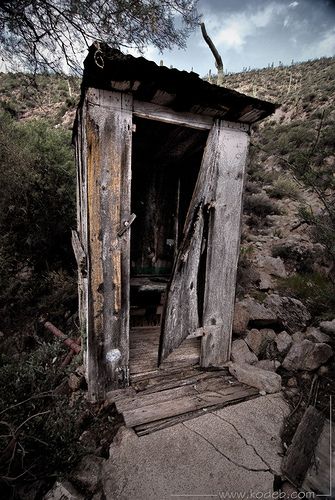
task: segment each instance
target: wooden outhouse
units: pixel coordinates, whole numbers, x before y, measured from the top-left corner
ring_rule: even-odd
[[[204,368],[221,367],[230,359],[231,336],[239,246],[243,188],[248,149],[250,125],[274,112],[275,105],[208,83],[195,74],[159,66],[145,59],[122,54],[119,50],[94,44],[85,60],[81,99],[77,114],[75,138],[77,168],[78,230],[72,234],[79,270],[80,314],[90,399],[102,399],[108,391],[129,386],[131,374],[157,370],[157,366],[177,366],[188,359]],[[186,341],[193,348],[191,354],[184,346]]]

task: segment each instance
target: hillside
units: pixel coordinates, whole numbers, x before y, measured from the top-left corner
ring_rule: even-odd
[[[39,74],[33,81],[27,74],[0,74],[0,280],[2,284],[0,292],[0,390],[5,396],[0,405],[3,427],[20,428],[30,421],[26,432],[21,431],[18,447],[0,463],[0,489],[3,484],[11,490],[3,476],[24,477],[27,470],[42,478],[37,487],[36,498],[41,498],[57,474],[70,469],[84,452],[98,455],[101,461],[108,456],[108,448],[121,421],[114,406],[89,406],[85,400],[85,384],[80,357],[69,365],[66,348],[45,332],[40,323],[42,317],[54,323],[76,342],[81,342],[78,321],[76,271],[70,236],[71,228],[75,227],[75,187],[76,179],[71,134],[80,88],[79,79]],[[241,249],[239,262],[232,353],[233,361],[249,363],[280,375],[285,396],[294,411],[287,421],[282,437],[285,450],[306,408],[312,401],[318,410],[328,415],[329,394],[334,393],[335,303],[335,58],[324,58],[284,67],[268,68],[226,75],[225,86],[250,95],[278,103],[276,113],[253,127],[244,203]],[[7,450],[7,439],[4,432],[0,439],[0,450]],[[16,498],[25,498],[20,482]],[[15,401],[28,401],[17,410]],[[48,418],[38,417],[49,412]]]

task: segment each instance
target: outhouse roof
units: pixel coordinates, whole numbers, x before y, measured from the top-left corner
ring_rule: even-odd
[[[105,44],[98,44],[94,43],[90,48],[84,63],[83,88],[91,87],[100,89],[121,91],[133,94],[134,99],[164,106],[180,112],[189,112],[223,119],[229,121],[251,124],[272,114],[276,108],[276,104],[245,95],[230,89],[210,83],[202,79],[194,72],[181,71],[174,68],[170,69],[164,66],[159,66],[155,63],[144,58],[125,54]]]

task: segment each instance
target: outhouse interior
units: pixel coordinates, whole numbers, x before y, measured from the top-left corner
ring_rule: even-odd
[[[195,74],[159,66],[142,58],[136,58],[105,46],[93,44],[85,61],[81,101],[78,108],[75,133],[77,172],[78,227],[72,238],[79,269],[80,320],[84,338],[86,367],[91,400],[99,399],[109,390],[125,387],[145,373],[196,364],[204,368],[218,368],[229,359],[239,243],[243,187],[247,157],[250,125],[272,113],[275,105],[206,82]]]

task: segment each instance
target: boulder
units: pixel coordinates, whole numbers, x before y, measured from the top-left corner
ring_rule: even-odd
[[[275,360],[263,359],[265,360],[261,360],[256,363],[255,366],[264,370],[270,371],[272,372],[276,372],[280,365],[280,362],[276,360]]]
[[[291,346],[293,341],[291,337],[287,332],[283,331],[277,335],[274,341],[276,345],[277,349],[280,354],[284,354],[288,351]]]
[[[308,340],[304,340],[301,342],[293,343],[293,344],[283,362],[282,365],[286,370],[291,371],[303,370],[310,371],[315,370],[328,361],[333,354],[333,352],[330,346],[324,343],[314,343]]]
[[[270,325],[277,322],[277,317],[275,313],[271,309],[267,309],[264,305],[258,302],[253,298],[250,297],[240,302],[241,306],[245,307],[249,314],[249,321],[253,322],[255,326],[259,326],[260,327]]]
[[[280,257],[275,258],[270,256],[260,256],[257,261],[258,267],[262,270],[264,274],[282,278],[285,278],[287,275],[285,267],[283,262]]]
[[[246,332],[250,317],[249,313],[247,309],[243,304],[244,303],[237,302],[235,305],[233,324],[232,330],[234,335],[240,336],[244,334]]]
[[[293,342],[301,342],[306,339],[306,337],[304,333],[302,332],[297,332],[293,334],[291,338],[292,338]]]
[[[293,333],[296,331],[303,330],[307,325],[311,318],[311,316],[307,309],[301,301],[290,297],[282,297],[276,294],[273,294],[268,296],[264,302],[264,304],[277,318],[282,325],[289,333]]]
[[[319,324],[321,331],[325,333],[330,335],[334,335],[335,333],[335,319],[331,320],[333,321],[324,321]]]
[[[229,372],[240,382],[256,388],[267,393],[275,393],[281,391],[281,378],[278,374],[253,366],[247,364],[243,364],[231,363],[229,367]]]
[[[72,484],[67,481],[63,481],[61,482],[57,481],[54,485],[52,489],[43,497],[43,500],[84,500],[84,496],[77,492]]]
[[[242,339],[237,339],[232,342],[232,345],[231,358],[233,362],[242,363],[253,364],[257,362],[258,360],[257,356],[252,352],[249,350],[248,346],[244,340]]]
[[[85,455],[82,459],[76,468],[71,472],[70,477],[71,482],[75,485],[81,490],[90,495],[94,494],[98,489],[100,485],[101,479],[101,471],[104,460],[103,458],[92,455]]]
[[[327,334],[323,332],[318,328],[313,327],[309,327],[306,331],[306,338],[314,342],[323,343],[327,343],[331,341],[331,339]]]
[[[263,329],[259,330],[255,329],[251,329],[248,333],[245,339],[245,341],[248,345],[251,350],[258,356],[264,352],[268,343],[272,340],[276,338],[276,335],[274,331],[270,329]]]

